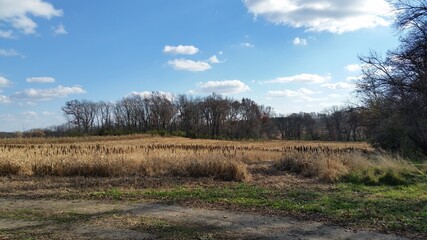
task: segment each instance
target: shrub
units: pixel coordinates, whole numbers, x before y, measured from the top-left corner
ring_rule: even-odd
[[[21,165],[17,163],[13,163],[9,161],[5,160],[1,160],[0,163],[0,176],[17,175],[21,172]]]

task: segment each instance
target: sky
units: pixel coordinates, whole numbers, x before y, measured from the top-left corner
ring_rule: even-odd
[[[319,112],[327,108],[356,102],[355,81],[361,76],[359,56],[368,55],[371,50],[384,55],[389,50],[397,47],[398,37],[392,26],[394,17],[393,8],[384,0],[162,0],[0,0],[0,131],[22,131],[62,124],[66,121],[60,108],[69,100],[116,101],[131,95],[146,95],[155,90],[171,95],[184,94],[195,96],[206,96],[214,92],[233,99],[250,98],[260,104],[273,107],[275,112],[285,114],[296,112]]]

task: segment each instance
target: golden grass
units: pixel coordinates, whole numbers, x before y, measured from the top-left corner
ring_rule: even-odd
[[[415,165],[397,156],[384,153],[372,153],[368,154],[361,152],[354,152],[350,153],[346,152],[329,153],[310,153],[294,152],[286,156],[275,165],[280,170],[285,170],[300,174],[309,177],[316,177],[321,180],[333,182],[354,174],[371,175],[379,175],[377,176],[360,176],[363,177],[379,178],[390,172],[398,175],[403,174],[419,174],[423,175],[422,171],[418,169]],[[374,179],[370,179],[372,182]]]
[[[267,161],[280,161],[277,168],[289,170],[308,176],[330,181],[336,181],[354,168],[371,164],[363,155],[374,151],[367,143],[356,143],[293,141],[229,141],[190,139],[175,137],[162,138],[145,135],[131,135],[124,136],[65,138],[0,139],[0,175],[59,176],[83,176],[104,177],[127,176],[163,176],[206,177],[223,180],[246,181],[252,179],[246,165]],[[386,161],[391,167],[393,165]]]

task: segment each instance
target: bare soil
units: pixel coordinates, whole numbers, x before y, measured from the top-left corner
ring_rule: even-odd
[[[244,213],[167,205],[149,202],[135,203],[111,202],[87,200],[18,199],[10,198],[0,198],[0,239],[405,239],[392,235],[387,235],[369,231],[355,231],[314,221],[303,221],[288,217],[266,215],[258,213]]]

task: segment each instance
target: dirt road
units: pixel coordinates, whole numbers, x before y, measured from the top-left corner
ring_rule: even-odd
[[[392,235],[388,235],[367,231],[354,231],[313,221],[302,221],[287,217],[269,216],[253,213],[237,213],[233,212],[163,205],[154,203],[128,203],[79,200],[39,200],[17,199],[0,199],[0,239],[329,239],[404,239]]]

